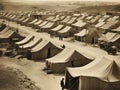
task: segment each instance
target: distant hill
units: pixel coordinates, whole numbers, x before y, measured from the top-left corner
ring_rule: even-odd
[[[57,11],[68,11],[73,10],[83,12],[94,12],[92,11],[96,12],[111,11],[119,11],[120,9],[120,3],[112,2],[105,2],[93,1],[95,2],[89,1],[80,1],[82,2],[78,1],[72,1],[68,2],[43,2],[35,3],[37,2],[33,3],[28,2],[22,3],[15,2],[13,3],[7,2],[3,2],[3,4],[6,10],[18,10],[16,11],[21,10],[21,11],[30,10],[42,10]]]
[[[101,12],[112,11],[120,11],[120,5],[104,5],[102,6],[92,6],[80,7],[76,9],[76,11],[83,12],[89,12],[87,13],[92,12],[97,12],[101,13],[99,12],[103,13]]]

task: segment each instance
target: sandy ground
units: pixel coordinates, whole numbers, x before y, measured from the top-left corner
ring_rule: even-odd
[[[49,75],[45,73],[42,69],[43,69],[45,64],[43,63],[45,62],[36,62],[28,60],[24,58],[24,59],[11,58],[7,57],[0,57],[3,59],[0,59],[0,62],[7,67],[11,67],[17,69],[18,69],[24,73],[28,77],[33,81],[36,83],[34,84],[40,88],[42,89],[40,90],[56,90],[57,87],[57,90],[60,90],[60,86],[59,83],[61,79],[63,76],[61,75],[55,75],[51,74]]]
[[[8,65],[10,61],[11,62],[12,59],[11,60],[7,58],[2,58],[1,56],[0,60],[1,64],[0,62],[0,90],[42,90],[36,86],[35,87],[35,82],[31,81],[31,79],[27,77],[24,73],[17,68],[15,67],[17,66],[12,67],[14,66],[10,66],[13,65],[12,62],[11,65]]]
[[[36,83],[36,87],[37,86],[43,90],[61,90],[60,83],[61,78],[65,76],[63,75],[57,75],[51,74],[47,75],[44,71],[41,70],[45,67],[45,62],[37,62],[28,60],[24,58],[24,59],[17,60],[16,58],[8,60],[9,59],[7,58],[8,59],[7,60],[3,61],[8,63],[4,63],[6,66],[13,67],[18,69],[24,73],[26,75],[33,81]],[[49,34],[45,33],[39,33],[35,32],[35,30],[29,27],[27,27],[19,25],[19,32],[23,35],[29,34],[29,33],[42,38],[47,39],[51,41],[57,42],[58,44],[63,45],[63,44],[67,46],[68,47],[69,47],[83,51],[87,53],[91,54],[91,56],[96,57],[100,55],[103,55],[108,57],[112,59],[119,59],[120,55],[119,52],[117,56],[108,55],[106,51],[99,49],[99,47],[91,47],[91,45],[87,45],[84,43],[83,43],[76,41],[72,41],[71,38],[65,39],[63,41],[59,41],[58,38],[51,38],[50,39]],[[17,27],[17,24],[13,22],[9,22],[9,25],[13,27]],[[6,57],[4,57],[5,59],[6,59]]]

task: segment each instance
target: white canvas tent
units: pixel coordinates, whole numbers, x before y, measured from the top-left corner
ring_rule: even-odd
[[[89,21],[92,23],[96,23],[101,16],[102,15],[98,15],[94,17],[92,17],[94,18]]]
[[[72,25],[72,26],[79,27],[83,27],[88,23],[86,23],[81,20],[79,20],[79,21],[73,24]]]
[[[55,23],[51,22],[48,22],[47,24],[41,27],[41,31],[44,31],[49,32],[51,28],[55,26]]]
[[[43,21],[42,23],[38,25],[40,28],[48,23],[48,21]]]
[[[78,20],[83,20],[87,15],[86,14],[83,14],[76,20],[80,21]]]
[[[105,15],[101,17],[98,21],[99,22],[106,22],[107,19],[110,18],[110,15]]]
[[[119,16],[114,16],[110,18],[106,21],[114,21],[119,19]]]
[[[119,21],[118,20],[116,21],[108,22],[102,26],[100,27],[103,31],[104,32],[108,31],[110,28],[116,27],[116,25]]]
[[[15,43],[15,44],[21,46],[19,45],[23,45],[28,43],[35,37],[32,35],[28,35],[26,38],[20,41]]]
[[[118,28],[114,29],[112,29],[112,31],[119,32],[120,32],[120,25]]]
[[[78,33],[74,34],[76,36],[82,37],[86,35],[87,33],[88,35],[88,30],[84,29]]]
[[[105,23],[106,22],[99,22],[94,26],[98,28],[99,27],[103,26]]]
[[[43,40],[39,37],[36,37],[29,42],[23,45],[19,46],[20,49],[30,49],[34,47],[42,41]]]
[[[38,19],[34,19],[34,20],[28,23],[29,24],[31,25],[32,24],[38,21]]]
[[[74,30],[72,30],[72,27],[68,26],[65,27],[56,33],[60,34],[58,35],[65,38],[68,37],[75,35],[74,34]]]
[[[46,59],[46,65],[47,69],[49,69],[53,71],[51,72],[58,73],[64,73],[66,68],[66,67],[70,66],[68,67],[76,67],[83,66],[91,62],[94,58],[88,54],[84,53],[81,51],[77,51],[73,49],[69,48],[66,47],[65,49],[55,56],[51,58]]]
[[[67,23],[67,24],[71,24],[75,22],[76,22],[77,17],[72,17]]]
[[[53,56],[54,56],[59,53],[62,49],[59,45],[53,42],[51,42],[47,40],[42,40],[39,44],[32,48],[27,54],[27,58],[30,59],[37,60],[49,58]]]
[[[67,23],[71,18],[71,16],[67,16],[64,20],[60,21],[63,23]]]
[[[9,29],[7,26],[6,28],[1,31],[0,30],[0,35],[1,35],[7,32]]]
[[[54,28],[50,30],[53,31],[53,32],[61,30],[64,26],[65,25],[59,25]]]
[[[120,37],[120,35],[117,33],[107,32],[109,33],[105,34],[106,40],[108,42],[113,42],[119,39]]]
[[[39,20],[35,23],[34,24],[35,26],[40,24],[40,22],[41,24],[43,20]]]
[[[56,16],[51,16],[45,19],[49,21],[50,21],[54,19],[55,17]]]
[[[68,90],[119,90],[120,88],[120,68],[116,65],[119,65],[113,60],[111,60],[103,56],[101,56],[97,58],[92,62],[82,67],[74,68],[67,68],[66,77],[66,88],[68,88]]]
[[[76,40],[81,41],[87,41],[85,39],[87,38],[85,37],[88,33],[88,30],[84,29],[78,33],[74,34]]]
[[[10,42],[10,40],[14,38],[18,38],[18,40],[21,40],[23,37],[17,33],[11,30],[7,30],[7,31],[3,33],[5,34],[1,34],[0,37],[0,41],[3,42]]]

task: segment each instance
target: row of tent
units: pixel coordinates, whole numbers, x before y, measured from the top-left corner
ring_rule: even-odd
[[[58,46],[55,42],[51,42],[47,40],[44,40],[38,37],[36,37],[32,35],[28,35],[26,38],[20,41],[15,43],[16,44],[16,48],[19,54],[19,51],[21,53],[22,51],[22,54],[26,54],[25,55],[28,59],[39,60],[48,58],[53,56],[59,53],[63,48],[59,45]]]
[[[18,51],[18,55],[20,50],[21,52],[22,50],[22,55],[24,51],[25,56],[29,59],[38,60],[45,60],[46,62],[46,69],[49,70],[50,70],[54,73],[65,73],[66,66],[67,67],[76,67],[83,66],[89,63],[94,60],[96,56],[88,52],[81,50],[75,50],[73,49],[68,47],[62,48],[62,45],[58,44],[55,43],[55,42],[42,39],[36,36],[30,35],[27,36],[22,40],[18,42],[15,43],[17,51]]]
[[[89,30],[90,29],[86,27],[89,27],[90,26],[89,23],[95,19],[96,21],[96,22],[92,24],[98,33],[98,31],[100,31],[104,33],[104,32],[113,31],[116,33],[120,32],[119,31],[119,16],[101,15],[92,15],[82,14],[78,17],[72,16],[62,16],[58,15],[54,16],[50,16],[44,20],[40,19],[32,19],[29,17],[21,16],[23,17],[18,17],[15,15],[8,14],[4,15],[4,18],[6,18],[10,20],[16,21],[24,25],[33,26],[31,27],[38,28],[37,32],[38,31],[43,31],[50,32],[53,36],[53,34],[56,35],[56,31],[57,32],[59,36],[65,37],[76,36],[77,38],[75,39],[80,40],[82,39],[78,39],[83,37],[85,37],[88,31],[89,34],[89,32],[93,32],[93,28]],[[115,28],[112,30],[110,29]],[[95,36],[97,36],[96,34]],[[85,30],[86,29],[86,32]]]
[[[119,90],[120,88],[120,64],[119,57],[116,59],[112,60],[107,57],[103,56],[97,56],[86,51],[82,50],[76,50],[72,49],[69,47],[62,48],[61,45],[54,43],[56,42],[51,42],[47,40],[44,40],[38,37],[30,35],[28,35],[23,39],[15,43],[17,49],[19,50],[23,50],[23,51],[27,50],[26,54],[27,58],[32,59],[40,60],[41,59],[45,59],[47,69],[52,71],[54,73],[65,73],[65,88],[69,90]],[[9,31],[8,29],[4,29],[4,30],[0,32],[2,36],[4,32],[4,34],[6,38]]]
[[[75,50],[67,47],[63,48],[60,44],[56,44],[55,42],[42,39],[36,36],[30,35],[26,36],[25,38],[14,43],[14,45],[18,54],[22,54],[22,55],[24,54],[28,59],[39,60],[46,60],[46,66],[48,70],[50,70],[55,73],[64,73],[66,68],[66,67],[70,66],[73,67],[77,67],[85,65],[89,63],[94,60],[95,56],[96,55],[91,55],[91,54],[81,50],[79,51],[80,50]],[[10,38],[12,37],[8,37],[7,34],[12,31],[8,29],[4,29],[4,30],[0,32],[3,36],[3,32],[5,36],[3,37]],[[62,58],[60,57],[65,56]],[[16,35],[15,37],[17,38]],[[18,37],[18,34],[17,35]]]
[[[2,43],[6,43],[7,42],[11,43],[11,41],[18,41],[23,39],[25,37],[23,36],[22,36],[18,33],[16,31],[12,31],[14,30],[8,27],[4,28],[0,33],[0,42]]]
[[[104,16],[98,15],[90,16],[83,14],[82,15],[78,17],[74,16],[75,17],[69,16],[64,16],[58,15],[54,16],[50,16],[44,20],[40,19],[32,19],[29,17],[16,17],[16,15],[10,15],[8,14],[3,17],[9,18],[9,21],[10,20],[14,20],[12,21],[17,20],[17,22],[23,24],[21,25],[25,25],[30,26],[34,28],[39,28],[34,30],[41,32],[46,32],[50,33],[53,36],[57,36],[65,38],[68,37],[74,37],[74,39],[80,41],[93,44],[97,44],[100,40],[100,42],[103,41],[107,43],[113,42],[112,43],[119,48],[120,47],[119,43],[120,39],[119,30],[119,16],[115,16],[105,15]],[[93,17],[94,19],[95,17],[99,17],[96,19],[96,23],[92,24],[88,23],[88,21],[91,21]],[[107,34],[109,34],[109,33],[114,37],[109,38]],[[72,21],[74,22],[68,25],[67,23],[70,23]],[[86,18],[87,20],[86,22],[85,20]],[[11,19],[10,19],[10,17],[13,18]],[[88,19],[92,18],[91,19],[91,20]],[[114,29],[111,29],[112,27]],[[107,32],[110,31],[111,30],[111,32]],[[106,32],[105,34],[103,33]]]

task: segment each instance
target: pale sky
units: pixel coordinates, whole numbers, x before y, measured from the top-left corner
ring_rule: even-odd
[[[103,2],[106,2],[107,1],[107,2],[120,2],[120,0],[2,0],[2,1],[7,1],[7,2],[26,2],[26,1],[31,1],[31,2],[40,2],[40,1],[56,1],[57,2],[57,1],[103,1]],[[0,0],[1,1],[1,0]]]

